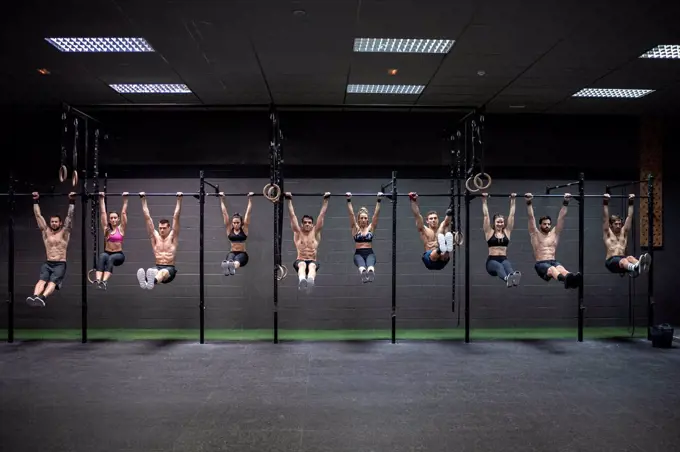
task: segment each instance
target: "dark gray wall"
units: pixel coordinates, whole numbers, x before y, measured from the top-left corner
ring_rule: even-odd
[[[299,294],[292,265],[295,255],[287,212],[284,221],[283,259],[291,274],[280,284],[280,319],[282,328],[318,329],[343,328],[389,328],[391,299],[391,203],[384,201],[374,247],[378,258],[376,282],[362,285],[352,262],[353,244],[349,231],[345,199],[332,197],[319,253],[321,268],[313,294]],[[140,289],[135,278],[136,269],[153,265],[153,256],[143,223],[139,198],[130,198],[129,221],[125,244],[126,263],[116,269],[107,292],[88,287],[89,319],[91,328],[198,328],[199,272],[198,202],[190,197],[184,199],[180,245],[177,258],[178,275],[173,283],[147,291]],[[524,204],[520,199],[509,257],[524,275],[520,288],[508,290],[501,281],[486,274],[484,267],[487,250],[482,234],[480,200],[471,203],[472,230],[465,241],[471,252],[471,310],[473,327],[555,326],[574,327],[577,302],[576,291],[566,291],[560,284],[542,282],[534,272]],[[219,264],[229,250],[216,197],[206,201],[205,230],[205,253],[206,327],[211,328],[272,328],[273,206],[261,197],[255,199],[248,246],[251,262],[234,277],[223,277]],[[397,328],[448,328],[456,325],[457,314],[451,313],[451,264],[443,272],[426,271],[420,259],[423,250],[406,197],[399,199],[397,225]],[[16,235],[16,328],[78,328],[80,324],[80,205],[77,210],[76,225],[69,249],[69,271],[63,290],[42,309],[31,309],[23,302],[35,283],[45,253],[31,211],[30,200],[24,199],[17,204]],[[586,203],[585,257],[587,325],[628,325],[628,279],[609,274],[604,267],[604,249],[601,237],[601,203],[594,198]],[[376,192],[383,180],[287,180],[286,189],[295,192]],[[196,192],[198,179],[109,180],[109,192],[135,191]],[[573,201],[557,257],[569,269],[578,269],[578,204]],[[491,191],[544,192],[546,181],[516,181],[496,180]],[[399,191],[447,192],[448,181],[425,180],[399,180]],[[223,189],[238,192],[261,191],[266,179],[216,180]],[[163,197],[148,200],[154,221],[172,216],[175,198]],[[322,199],[303,197],[294,200],[297,214],[318,215]],[[551,214],[555,220],[561,204],[559,199],[536,199],[536,215]],[[639,325],[645,323],[645,282],[642,277],[636,281],[638,296],[635,301]],[[448,198],[420,198],[421,211],[436,209],[442,214],[448,205]],[[462,247],[458,253],[457,302],[463,302],[464,264]],[[66,211],[65,200],[41,202],[44,214]],[[507,213],[508,200],[491,198],[490,211]],[[228,199],[230,211],[244,212],[247,198]],[[589,181],[589,193],[602,191],[605,181]],[[354,206],[366,205],[373,211],[374,198],[355,199]],[[87,243],[87,269],[92,268],[92,245]],[[120,198],[110,197],[109,209],[120,209]],[[2,264],[3,288],[5,292],[6,262]],[[87,211],[86,218],[89,241],[90,216]],[[4,325],[7,319],[4,309],[0,314]],[[6,240],[0,251],[6,256]],[[614,202],[612,211],[620,210]]]

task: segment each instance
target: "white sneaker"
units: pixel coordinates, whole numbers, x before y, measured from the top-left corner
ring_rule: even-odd
[[[367,275],[368,281],[369,283],[374,281],[375,279],[375,274],[374,270],[369,270],[367,271]]]
[[[512,286],[518,286],[520,281],[521,275],[520,271],[515,271],[509,275],[508,279],[510,282]]]
[[[446,242],[446,238],[444,234],[437,234],[438,243],[440,251],[443,253],[448,251],[448,247]]]
[[[222,261],[221,265],[222,271],[223,269],[224,276],[230,276],[230,272],[228,264],[228,261],[224,260],[226,261]]]
[[[315,282],[314,278],[307,277],[306,282],[307,280],[307,291],[309,292],[314,287],[315,283]]]
[[[641,254],[639,261],[639,265],[640,273],[645,273],[648,271],[651,264],[651,256],[648,256],[650,255],[646,253],[642,255]]]
[[[235,264],[233,261],[228,261],[227,264],[227,265],[230,275],[235,275],[235,269],[236,271]]]
[[[454,245],[454,237],[452,233],[450,232],[445,233],[445,237],[446,251],[451,252],[453,251]]]
[[[155,278],[158,273],[158,269],[154,268],[149,268],[146,273],[147,287],[150,290],[154,288],[155,282]]]
[[[144,269],[140,267],[137,272],[137,278],[141,288],[145,289],[147,288],[146,273]]]
[[[298,289],[301,290],[305,290],[307,287],[307,279],[305,278],[301,279],[299,281]]]

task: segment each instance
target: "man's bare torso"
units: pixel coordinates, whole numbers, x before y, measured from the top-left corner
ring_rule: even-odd
[[[320,233],[318,238],[315,228],[308,233],[302,232],[294,232],[294,241],[297,251],[297,260],[317,260],[317,250],[319,245]]]
[[[48,228],[42,232],[45,247],[47,260],[50,261],[66,261],[67,249],[70,238],[70,234],[63,229],[63,228],[55,232]]]
[[[604,242],[607,253],[606,254],[606,260],[613,256],[622,256],[626,254],[627,240],[627,235],[623,231],[618,234],[620,235],[616,236],[610,228],[604,238]]]
[[[534,253],[535,261],[553,260],[555,259],[556,249],[559,241],[559,237],[553,229],[547,234],[545,234],[540,231],[531,234],[531,242]]]
[[[423,242],[425,251],[436,250],[438,247],[438,242],[437,237],[435,232],[425,225],[420,232],[420,237]]]
[[[156,264],[157,265],[174,265],[177,248],[177,244],[173,230],[166,238],[162,238],[156,230],[155,235],[155,239],[153,244],[153,248]]]

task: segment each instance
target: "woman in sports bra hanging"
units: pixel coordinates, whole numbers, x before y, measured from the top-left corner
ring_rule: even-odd
[[[246,249],[246,241],[248,237],[248,228],[249,226],[253,192],[248,193],[248,203],[244,217],[241,217],[239,213],[235,213],[230,220],[228,211],[225,202],[225,196],[223,192],[219,192],[220,198],[221,210],[226,228],[227,237],[231,244],[231,248],[226,258],[221,265],[225,276],[235,275],[236,269],[247,265],[249,258]]]
[[[376,258],[372,246],[372,242],[378,222],[381,200],[384,193],[377,193],[377,201],[373,216],[370,225],[368,220],[369,216],[369,210],[365,207],[361,207],[355,217],[354,211],[351,201],[352,193],[346,193],[347,199],[347,206],[350,219],[351,229],[355,245],[354,263],[358,268],[361,279],[363,283],[374,282]]]
[[[113,267],[122,265],[125,260],[125,256],[123,252],[123,243],[127,219],[128,192],[122,193],[123,203],[120,213],[113,211],[107,213],[105,202],[105,193],[99,192],[100,218],[100,222],[105,234],[105,250],[100,254],[96,268],[96,274],[94,284],[100,289],[106,289],[108,280],[113,272]]]
[[[490,222],[488,207],[487,203],[488,199],[488,193],[482,193],[483,223],[483,227],[489,251],[488,257],[486,263],[486,270],[492,276],[497,276],[505,282],[507,287],[513,287],[518,285],[522,274],[518,271],[514,271],[511,263],[507,257],[507,248],[510,242],[510,238],[514,224],[516,194],[511,194],[510,199],[510,210],[507,219],[499,214],[495,214]]]

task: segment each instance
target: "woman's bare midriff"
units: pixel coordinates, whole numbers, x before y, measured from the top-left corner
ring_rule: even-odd
[[[501,246],[497,246],[493,247],[489,247],[489,256],[494,256],[498,257],[507,255],[507,247]]]
[[[241,242],[231,242],[231,252],[246,252],[246,247],[245,243]]]
[[[105,247],[105,251],[111,253],[123,252],[122,251],[123,247],[123,243],[121,242],[109,242],[108,240],[108,236],[109,234],[107,232],[106,236]]]

